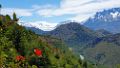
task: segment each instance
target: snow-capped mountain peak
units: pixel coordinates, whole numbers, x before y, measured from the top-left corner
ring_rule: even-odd
[[[40,29],[44,31],[50,31],[56,28],[57,23],[49,23],[41,21],[37,21],[39,22],[31,22],[27,23],[23,22],[19,22],[19,26],[20,25],[27,27],[32,27]]]
[[[96,13],[93,18],[89,18],[89,19],[85,21],[84,25],[92,29],[99,30],[100,29],[104,29],[110,32],[115,33],[120,33],[120,8],[113,8],[111,9],[110,9],[99,12]]]

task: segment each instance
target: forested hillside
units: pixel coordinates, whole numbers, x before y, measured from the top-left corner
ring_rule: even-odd
[[[1,15],[0,16],[0,67],[3,68],[62,68],[92,68],[96,67],[92,65],[84,60],[85,61],[80,60],[78,56],[77,58],[73,53],[72,55],[72,51],[69,50],[61,40],[48,36],[41,36],[37,35],[34,33],[25,29],[24,27],[20,26],[17,24],[18,20],[15,13],[14,13],[12,18],[8,15],[5,16]]]
[[[117,34],[111,35],[110,35],[103,37],[100,38],[93,41],[92,43],[88,44],[88,45],[85,49],[84,47],[84,51],[82,52],[84,52],[84,56],[86,56],[88,60],[92,61],[96,63],[108,66],[110,68],[116,68],[116,65],[119,65],[120,67],[120,33]]]

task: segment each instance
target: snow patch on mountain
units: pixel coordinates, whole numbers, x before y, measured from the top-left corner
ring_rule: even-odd
[[[56,28],[57,23],[50,23],[43,21],[38,21],[36,22],[30,22],[26,23],[24,22],[20,22],[17,24],[27,27],[34,27],[40,29],[44,31],[50,31]]]
[[[82,24],[89,28],[92,29],[96,30],[103,29],[108,31],[112,33],[120,33],[120,8],[111,8],[113,9],[104,10],[100,12],[97,12],[94,16],[93,18],[90,18],[84,22],[86,23]]]
[[[118,17],[120,14],[119,12],[114,12],[116,13],[110,13],[114,19],[115,18]]]

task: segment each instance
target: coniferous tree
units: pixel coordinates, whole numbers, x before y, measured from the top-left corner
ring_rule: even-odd
[[[11,21],[11,17],[8,15],[4,16],[6,17],[6,22],[10,22]]]
[[[88,68],[88,65],[86,61],[83,63],[83,68]]]
[[[17,19],[16,13],[13,13],[13,21],[18,21],[18,17]]]

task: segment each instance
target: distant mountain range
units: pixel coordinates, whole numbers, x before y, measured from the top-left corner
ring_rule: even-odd
[[[38,28],[34,27],[24,27],[28,30],[32,30],[31,31],[36,33],[37,34],[43,34],[47,32],[48,31],[44,31]]]
[[[114,9],[105,10],[101,12],[97,12],[94,16],[95,17],[90,18],[84,22],[84,25],[91,29],[97,30],[102,29],[106,30],[113,33],[120,33],[120,8],[112,8]]]
[[[99,12],[97,12],[94,16],[89,18],[89,19],[85,21],[83,25],[93,30],[106,30],[107,31],[115,34],[116,33],[120,33],[120,8],[111,8],[113,9],[106,10]],[[51,28],[50,24],[45,24],[39,23],[41,24],[26,23],[28,24],[21,24],[24,26],[40,29],[42,30],[44,28],[50,29],[51,30],[56,28],[52,26]],[[72,21],[66,21],[61,23],[64,24],[67,22],[67,23],[70,22],[74,22]],[[41,32],[36,32],[39,33]]]
[[[48,23],[43,21],[39,21],[37,22],[33,23],[35,22],[26,22],[28,23],[24,22],[19,22],[18,24],[29,28],[32,29],[30,28],[35,29],[33,28],[38,29],[39,29],[43,31],[50,31],[54,29],[55,29],[55,28],[57,24],[55,23],[50,24],[52,23]],[[39,34],[41,32],[40,30]]]

